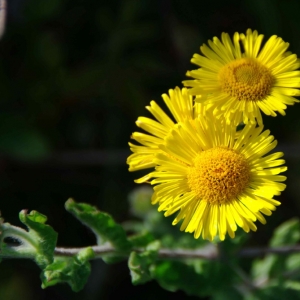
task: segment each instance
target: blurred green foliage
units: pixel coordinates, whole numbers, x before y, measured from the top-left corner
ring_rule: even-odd
[[[182,1],[176,0],[151,1],[117,0],[110,1],[88,0],[9,0],[5,35],[0,42],[0,191],[2,215],[14,224],[18,223],[17,215],[20,210],[26,208],[40,211],[49,217],[49,221],[60,234],[58,244],[66,246],[83,246],[93,244],[95,239],[63,210],[63,203],[70,197],[93,204],[113,215],[118,222],[128,220],[130,216],[126,196],[134,186],[133,180],[141,174],[128,174],[125,162],[126,156],[129,152],[127,145],[131,132],[136,130],[134,122],[139,115],[148,115],[144,107],[154,98],[160,105],[160,95],[181,84],[187,70],[195,67],[189,62],[193,53],[198,52],[201,44],[224,31],[232,34],[236,31],[244,31],[248,28],[256,29],[267,37],[273,34],[280,36],[291,45],[290,50],[300,55],[300,20],[298,16],[300,1],[292,0],[287,2],[278,0],[253,1],[247,0],[213,1],[203,2],[195,0]],[[124,263],[119,265],[119,277],[114,276],[114,267],[109,267],[99,281],[90,281],[84,290],[75,295],[70,293],[68,288],[57,286],[40,291],[40,282],[27,274],[39,272],[31,264],[3,261],[0,268],[0,295],[5,295],[5,299],[17,299],[19,294],[25,299],[112,299],[117,296],[116,292],[121,290],[125,297],[132,299],[170,297],[167,293],[151,282],[140,288],[131,286],[128,270]],[[299,216],[300,203],[298,199],[300,178],[299,141],[300,124],[296,105],[287,109],[287,117],[264,118],[265,125],[279,141],[278,150],[285,151],[288,168],[288,188],[280,199],[282,204],[269,220],[267,226],[260,226],[253,239],[251,235],[246,245],[265,245],[270,238],[274,228],[287,219]],[[171,227],[170,233],[164,236],[165,245],[173,245],[177,237],[178,228]],[[153,210],[146,219],[147,226],[160,221],[161,215]],[[165,227],[170,227],[170,218],[156,229],[155,235],[162,237]],[[249,260],[240,261],[242,269],[251,269]],[[293,290],[298,286],[293,280],[284,283]],[[184,235],[179,242],[189,244],[190,235]],[[91,160],[89,155],[93,150],[101,151]],[[266,289],[264,294],[271,298],[274,291]],[[113,155],[112,164],[107,163],[106,155]],[[180,292],[172,296],[184,297]],[[138,223],[126,225],[139,227]],[[8,292],[9,288],[14,291],[13,295]]]
[[[214,300],[223,299],[276,299],[277,295],[281,297],[288,295],[294,299],[300,299],[299,293],[300,281],[300,253],[295,252],[276,254],[268,252],[264,258],[255,257],[249,260],[252,264],[250,270],[246,270],[241,267],[245,256],[245,251],[257,251],[257,249],[242,249],[245,243],[246,232],[239,231],[236,239],[228,239],[222,243],[213,245],[208,241],[196,240],[191,236],[179,231],[173,235],[171,228],[163,225],[166,219],[162,217],[158,219],[150,218],[151,208],[140,220],[135,221],[141,225],[130,228],[129,223],[125,227],[130,233],[130,237],[121,225],[116,223],[111,216],[88,204],[68,200],[65,206],[81,223],[85,225],[96,235],[97,246],[85,247],[78,249],[68,249],[54,248],[57,238],[56,234],[50,226],[45,224],[47,218],[34,210],[29,215],[22,211],[19,218],[28,228],[28,232],[22,229],[6,223],[0,223],[0,257],[9,258],[26,258],[33,259],[41,269],[42,289],[66,282],[74,292],[79,292],[85,287],[91,272],[90,260],[97,258],[109,263],[117,263],[120,259],[127,260],[133,285],[140,285],[154,280],[158,282],[161,287],[171,292],[183,291],[188,295],[200,297],[209,297]],[[276,228],[269,242],[269,246],[273,248],[293,246],[300,242],[300,226],[299,219],[290,219]],[[191,257],[193,247],[197,252],[202,251],[202,257]],[[165,239],[167,235],[177,238]],[[189,255],[178,257],[188,251]],[[156,227],[161,227],[161,232],[157,232]],[[19,242],[17,244],[11,243],[12,239]],[[139,198],[138,191],[135,191],[136,197]],[[211,256],[204,258],[205,253]],[[99,252],[101,246],[104,251]]]

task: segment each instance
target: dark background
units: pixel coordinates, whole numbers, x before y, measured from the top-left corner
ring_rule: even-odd
[[[64,211],[64,203],[71,196],[77,201],[90,203],[111,214],[119,222],[129,219],[127,195],[136,186],[132,180],[139,177],[139,173],[128,173],[125,161],[130,152],[127,145],[131,132],[137,130],[134,121],[141,115],[149,116],[144,107],[154,98],[161,105],[161,94],[176,86],[180,86],[187,70],[196,68],[189,62],[194,52],[198,52],[201,44],[224,31],[232,34],[236,31],[245,32],[248,27],[265,35],[265,40],[275,33],[291,44],[289,51],[300,54],[300,1],[258,0],[235,1],[163,0],[115,0],[111,1],[87,0],[8,0],[6,31],[0,43],[0,207],[4,220],[18,226],[18,212],[23,209],[36,210],[48,216],[48,221],[59,234],[58,246],[87,246],[95,243],[93,235]],[[92,274],[84,290],[76,294],[66,285],[40,289],[39,269],[32,261],[7,260],[0,263],[0,299],[51,299],[117,299],[120,294],[126,299],[163,299],[167,297],[186,297],[183,292],[169,293],[153,282],[134,288],[130,282],[129,271],[125,262],[114,265],[106,265],[100,260],[92,262]],[[255,245],[265,245],[275,226],[291,217],[299,216],[300,203],[298,199],[300,178],[299,170],[300,130],[299,114],[300,104],[288,108],[286,117],[264,117],[265,125],[279,141],[278,150],[284,150],[288,168],[288,187],[280,199],[282,206],[269,218],[266,226],[258,225],[258,231],[249,243]]]

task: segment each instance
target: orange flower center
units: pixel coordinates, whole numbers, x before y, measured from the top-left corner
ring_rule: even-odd
[[[190,188],[199,198],[212,204],[222,204],[229,203],[242,193],[247,186],[250,180],[250,169],[247,161],[243,154],[238,153],[234,150],[223,147],[216,147],[205,151],[200,152],[195,158],[193,167],[189,168],[188,175],[188,183]]]
[[[224,92],[238,100],[255,101],[264,100],[269,94],[274,82],[274,79],[269,69],[263,65],[259,61],[249,58],[242,58],[231,62],[226,65],[220,70],[218,75],[222,90]]]

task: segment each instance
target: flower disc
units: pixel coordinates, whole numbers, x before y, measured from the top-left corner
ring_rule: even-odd
[[[221,204],[230,203],[232,200],[237,198],[245,189],[248,185],[250,178],[250,171],[248,163],[244,156],[232,149],[221,147],[216,147],[200,152],[196,157],[193,165],[188,171],[187,177],[188,179],[188,184],[191,190],[200,198],[212,204]]]
[[[300,63],[296,55],[286,51],[289,45],[280,38],[274,35],[265,44],[261,50],[263,35],[258,35],[259,32],[248,29],[246,35],[235,32],[232,41],[227,33],[222,33],[221,41],[215,36],[212,41],[208,41],[209,46],[204,44],[200,49],[203,55],[194,54],[191,62],[199,66],[199,69],[188,71],[186,75],[194,79],[182,81],[184,85],[190,88],[189,93],[196,96],[196,101],[204,104],[213,111],[216,116],[224,115],[227,122],[231,122],[236,125],[249,122],[263,124],[260,110],[267,115],[275,117],[277,112],[284,116],[287,105],[292,105],[300,100],[293,98],[300,95],[300,73],[299,69]]]
[[[224,66],[219,72],[218,76],[222,91],[228,95],[235,98],[239,101],[261,101],[271,94],[270,93],[274,80],[270,70],[260,63],[252,59],[244,59],[244,58],[232,62]]]

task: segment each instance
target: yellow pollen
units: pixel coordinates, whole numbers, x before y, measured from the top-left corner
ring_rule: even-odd
[[[250,169],[247,161],[243,154],[238,153],[234,150],[223,147],[216,147],[205,151],[199,152],[195,159],[193,167],[190,167],[188,173],[188,183],[190,188],[199,198],[212,204],[222,204],[229,203],[242,193],[247,186],[250,180]]]
[[[274,79],[269,69],[263,65],[259,61],[249,58],[242,58],[231,62],[224,66],[219,72],[219,80],[221,85],[222,91],[233,97],[234,97],[238,100],[253,101],[257,101],[265,99],[269,94],[274,82]]]

